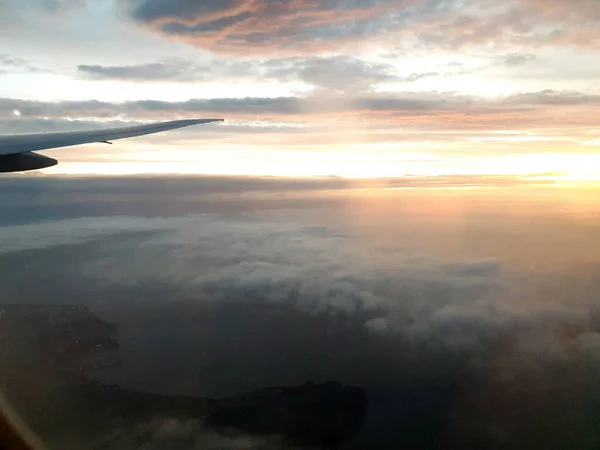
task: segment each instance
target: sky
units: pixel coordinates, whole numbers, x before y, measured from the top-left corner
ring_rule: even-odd
[[[275,386],[293,386],[330,381],[363,388],[367,397],[366,419],[353,439],[340,449],[457,449],[461,448],[594,449],[600,440],[596,424],[600,415],[600,239],[598,189],[526,186],[465,189],[364,189],[356,180],[231,177],[138,177],[15,177],[0,179],[0,286],[0,304],[81,304],[118,327],[120,365],[88,373],[95,380],[143,392],[225,398]],[[280,442],[264,444],[261,435],[232,440],[232,433],[218,435],[211,447],[205,441],[215,433],[197,421],[167,417],[118,420],[99,437],[73,423],[56,430],[70,439],[82,439],[74,448],[132,448],[154,449],[181,448],[248,450],[283,448]],[[42,417],[59,417],[67,406],[61,405]],[[68,399],[66,383],[52,392]],[[44,412],[44,403],[36,398],[35,409]],[[103,410],[100,396],[97,404],[84,407]],[[51,440],[49,447],[66,448]]]
[[[294,177],[335,176],[363,178],[414,176],[486,175],[580,182],[600,179],[600,130],[597,119],[600,106],[598,53],[600,45],[600,4],[595,0],[510,0],[500,3],[490,0],[219,0],[110,0],[99,2],[80,0],[5,0],[0,3],[0,134],[92,128],[136,122],[203,117],[225,118],[227,122],[120,142],[112,147],[97,145],[50,151],[62,164],[42,171],[47,174],[118,175],[148,173],[235,175],[270,175]]]
[[[221,398],[271,387],[333,380],[365,389],[368,403],[366,421],[346,450],[369,448],[445,449],[462,448],[597,449],[600,408],[600,195],[600,65],[600,2],[593,0],[123,0],[0,0],[0,134],[89,129],[184,118],[222,118],[226,121],[115,142],[43,151],[61,163],[41,171],[0,176],[0,304],[84,304],[100,317],[117,325],[121,365],[88,374],[98,381],[153,393]],[[216,437],[214,449],[282,448],[253,436],[238,440],[168,417],[166,431],[143,418],[105,436],[87,436],[85,430],[62,430],[94,448],[128,448],[139,430],[157,429],[158,437],[137,444],[146,450],[179,447],[163,439],[184,438],[186,448],[209,448],[202,436]]]

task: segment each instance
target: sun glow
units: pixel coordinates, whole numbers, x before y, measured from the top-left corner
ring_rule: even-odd
[[[449,157],[442,154],[410,152],[369,152],[366,148],[359,152],[342,150],[326,152],[306,151],[287,149],[278,152],[268,148],[254,148],[250,146],[229,146],[225,148],[179,149],[166,152],[162,146],[160,151],[141,150],[120,152],[115,154],[104,154],[101,161],[82,151],[82,158],[65,158],[59,165],[43,170],[48,174],[83,175],[180,174],[282,176],[286,177],[337,176],[352,178],[379,178],[413,176],[429,177],[462,175],[467,176],[510,176],[529,181],[579,183],[600,181],[600,154],[536,154],[476,157],[462,155]]]

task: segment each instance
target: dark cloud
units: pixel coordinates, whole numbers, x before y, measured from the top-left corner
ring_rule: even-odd
[[[594,20],[600,13],[594,0],[579,0],[566,7],[559,1],[544,3],[538,0],[510,1],[499,7],[491,1],[426,0],[364,1],[339,0],[330,2],[278,2],[267,0],[242,0],[222,2],[210,2],[150,0],[121,0],[122,7],[134,21],[163,35],[181,39],[212,51],[239,54],[264,54],[298,52],[322,53],[371,41],[395,39],[409,46],[417,43],[448,48],[457,48],[469,45],[493,45],[497,47],[518,44],[548,45],[549,43],[586,46],[598,44],[599,37]]]
[[[172,37],[177,37],[214,50],[238,53],[246,52],[251,48],[253,53],[260,52],[266,53],[275,51],[284,52],[294,49],[294,53],[308,49],[321,51],[337,46],[342,42],[377,35],[406,22],[410,17],[428,12],[434,13],[446,7],[447,2],[439,0],[426,2],[401,0],[391,2],[378,0],[358,1],[337,0],[332,2],[276,2],[268,0],[245,0],[218,3],[206,2],[149,0],[137,1],[123,0],[122,4],[132,18],[142,24]]]
[[[183,14],[193,19],[199,16],[210,20],[221,19],[244,9],[244,4],[249,2],[242,0],[205,0],[197,2],[193,2],[184,0],[170,1],[161,0],[147,1],[141,1],[135,0],[131,2],[132,11],[136,19],[152,21],[164,19],[166,17],[178,17]]]

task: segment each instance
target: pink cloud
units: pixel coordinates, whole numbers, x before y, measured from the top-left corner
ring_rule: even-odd
[[[521,46],[535,47],[549,45],[591,46],[600,43],[600,4],[595,0],[575,0],[567,3],[557,0],[512,0],[501,3],[490,0],[447,1],[403,0],[356,0],[352,1],[292,0],[281,2],[270,0],[242,0],[212,1],[180,0],[172,2],[165,0],[120,0],[132,18],[141,25],[166,36],[182,40],[219,53],[235,54],[240,56],[259,55],[317,53],[345,50],[373,41],[384,41],[402,46],[403,42],[418,40],[425,45],[454,49],[470,45]]]

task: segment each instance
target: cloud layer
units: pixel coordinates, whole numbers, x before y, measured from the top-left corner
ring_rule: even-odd
[[[170,102],[149,100],[119,103],[111,103],[99,101],[38,102],[4,98],[0,100],[0,118],[14,118],[16,110],[20,113],[20,117],[33,118],[71,118],[112,119],[116,118],[143,119],[161,114],[165,117],[189,116],[194,114],[225,115],[234,119],[257,118],[274,121],[287,119],[320,118],[351,117],[382,120],[381,126],[396,123],[410,123],[415,120],[428,122],[427,118],[435,118],[434,123],[441,127],[462,122],[465,127],[474,126],[503,127],[544,126],[544,119],[548,118],[555,121],[545,126],[559,126],[558,117],[561,113],[600,104],[600,96],[573,91],[543,91],[519,94],[495,100],[443,92],[407,92],[392,94],[349,95],[324,97],[235,98],[193,99],[182,102]],[[564,126],[574,125],[591,126],[593,122],[590,118],[579,116],[570,118],[560,117]],[[514,122],[515,117],[521,118],[520,123]]]
[[[382,198],[357,191],[328,204],[325,191],[307,200],[291,194],[305,189],[308,182],[274,181],[140,179],[134,180],[10,180],[1,191],[9,216],[20,207],[24,223],[0,226],[0,279],[3,302],[87,304],[99,315],[120,324],[122,366],[95,375],[105,381],[158,392],[225,397],[271,386],[335,380],[367,389],[369,403],[367,420],[353,447],[458,448],[469,443],[534,448],[582,448],[598,439],[597,430],[585,426],[597,416],[600,313],[596,304],[600,289],[597,263],[590,263],[581,252],[574,266],[542,270],[540,258],[528,271],[515,265],[492,245],[510,235],[518,242],[502,246],[521,258],[533,239],[556,250],[544,257],[566,263],[562,244],[576,250],[589,245],[590,224],[585,218],[564,220],[565,206],[556,198],[543,207],[525,196],[512,200],[510,208],[486,208],[500,199],[487,192],[483,200],[474,196],[437,194],[434,199],[401,194],[389,209]],[[194,422],[164,420],[171,437],[151,433],[164,422],[132,423],[110,435],[113,444],[130,445],[127,436],[138,431],[149,447],[179,440],[244,448],[268,448],[271,442],[255,437],[240,441],[215,434]],[[221,208],[208,213],[200,200],[212,197]],[[456,217],[431,208],[434,204],[464,211]],[[256,199],[250,193],[257,187],[265,191]],[[323,186],[337,186],[344,181],[329,180]],[[447,255],[441,251],[449,246],[460,248]],[[224,197],[228,183],[236,196]],[[113,215],[121,207],[130,215]],[[498,426],[504,430],[502,441],[497,436]],[[475,247],[475,254],[459,254]],[[36,204],[28,209],[27,198]]]
[[[535,0],[506,2],[500,5],[490,1],[444,1],[404,0],[386,1],[372,0],[362,1],[306,2],[292,1],[283,3],[266,0],[234,0],[223,2],[209,2],[150,0],[122,0],[123,9],[136,22],[166,36],[174,37],[217,52],[240,54],[251,52],[259,54],[336,51],[349,46],[360,44],[365,38],[369,41],[395,40],[404,44],[416,44],[457,49],[470,45],[485,45],[489,46],[566,44],[580,46],[593,46],[598,44],[599,35],[594,20],[600,13],[597,4],[592,0],[580,0],[569,5],[568,9],[559,1],[546,3]]]
[[[461,349],[479,345],[484,338],[543,319],[572,320],[585,327],[585,310],[593,305],[594,292],[589,292],[568,305],[560,289],[553,299],[538,300],[535,293],[559,282],[537,276],[525,277],[505,271],[499,261],[489,260],[459,261],[448,263],[430,256],[396,248],[392,252],[370,251],[357,247],[352,229],[312,225],[301,226],[276,222],[256,221],[252,214],[238,220],[224,219],[214,215],[192,215],[168,218],[116,217],[67,220],[3,228],[2,252],[10,252],[78,245],[97,242],[110,251],[100,258],[96,250],[78,264],[80,276],[96,280],[93,284],[136,287],[160,280],[168,284],[176,283],[179,289],[208,302],[255,302],[279,305],[294,305],[308,312],[362,316],[367,328],[377,332],[408,333],[415,338],[434,339],[440,345]]]
[[[428,153],[453,154],[488,155],[513,156],[517,153],[563,153],[568,150],[572,153],[595,153],[597,146],[596,122],[591,112],[600,102],[600,96],[581,92],[545,90],[491,99],[449,92],[408,92],[390,94],[361,91],[368,85],[369,76],[382,77],[388,76],[373,69],[372,75],[349,76],[337,95],[332,87],[327,95],[317,94],[306,97],[263,97],[196,99],[178,102],[147,100],[117,103],[94,101],[45,102],[0,98],[0,133],[51,131],[119,126],[124,121],[165,120],[183,118],[218,117],[227,119],[226,125],[211,125],[151,138],[157,142],[165,140],[172,145],[177,139],[183,146],[193,142],[197,145],[240,144],[258,147],[315,146],[319,149],[323,146],[363,145],[387,143],[389,150],[406,151],[407,143],[416,143]],[[328,83],[335,84],[329,69],[312,67],[304,74],[325,90]],[[97,67],[87,69],[104,75],[116,71],[127,77],[143,76],[135,69]],[[264,135],[260,139],[249,135]]]
[[[340,55],[328,57],[294,57],[273,59],[265,61],[249,60],[231,60],[217,59],[201,64],[193,64],[179,59],[147,64],[123,66],[80,65],[76,68],[80,74],[91,79],[152,82],[161,81],[177,81],[181,82],[219,80],[223,82],[254,82],[269,80],[283,83],[288,82],[305,83],[315,88],[326,89],[335,92],[339,91],[353,93],[366,90],[377,84],[402,81],[409,82],[416,81],[428,74],[415,74],[402,78],[394,66],[380,62],[371,62],[347,55]]]

